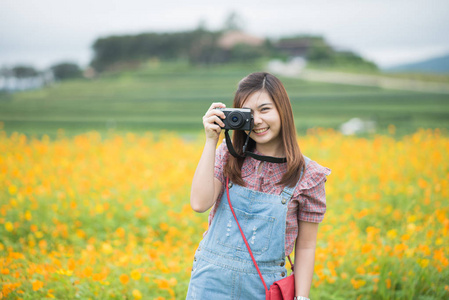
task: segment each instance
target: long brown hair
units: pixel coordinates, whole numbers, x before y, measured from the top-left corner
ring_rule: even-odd
[[[278,184],[293,187],[298,182],[300,175],[300,171],[305,163],[296,138],[296,130],[290,101],[287,93],[283,85],[279,79],[269,73],[263,72],[256,72],[248,75],[240,81],[235,95],[233,104],[234,108],[241,108],[250,95],[256,92],[265,91],[271,98],[275,105],[280,117],[281,123],[281,128],[280,132],[287,161],[287,170]],[[246,186],[241,175],[241,169],[243,164],[244,158],[235,158],[230,154],[224,169],[224,175],[229,177],[230,180],[241,186]],[[241,130],[236,130],[233,134],[232,140],[235,150],[239,155],[243,155],[243,148],[246,138],[246,133]],[[250,138],[248,150],[253,150],[256,144],[254,140]]]

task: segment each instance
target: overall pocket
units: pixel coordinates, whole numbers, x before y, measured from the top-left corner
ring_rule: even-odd
[[[260,254],[266,251],[269,247],[275,218],[270,216],[258,214],[250,214],[235,208],[234,207],[235,214],[249,244],[253,253]],[[215,240],[217,244],[233,249],[248,252],[237,224],[230,208],[226,205],[223,209],[218,217],[215,233]]]

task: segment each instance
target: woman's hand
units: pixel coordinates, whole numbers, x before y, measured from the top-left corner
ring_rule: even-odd
[[[212,140],[218,143],[219,136],[221,132],[221,128],[225,126],[221,119],[225,119],[225,114],[221,111],[215,108],[226,108],[225,104],[218,102],[212,104],[206,113],[203,117],[203,123],[205,130],[206,135],[206,139]]]

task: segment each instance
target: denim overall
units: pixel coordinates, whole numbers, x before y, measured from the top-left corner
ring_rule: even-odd
[[[208,232],[201,242],[195,254],[189,287],[186,299],[215,300],[227,299],[231,300],[242,299],[252,300],[257,299],[265,299],[265,290],[236,223],[228,204],[227,196],[225,191]],[[267,194],[240,186],[229,182],[229,191],[231,202],[241,227],[245,235],[268,288],[274,282],[287,276],[287,271],[285,267],[285,239],[287,208],[296,187],[285,187],[280,195]],[[309,159],[305,158],[307,164]]]

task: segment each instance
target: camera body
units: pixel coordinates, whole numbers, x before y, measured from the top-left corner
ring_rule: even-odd
[[[241,130],[250,131],[253,124],[253,116],[250,108],[216,108],[220,110],[225,114],[226,118],[222,120],[226,127],[222,127],[223,129],[236,130]]]

